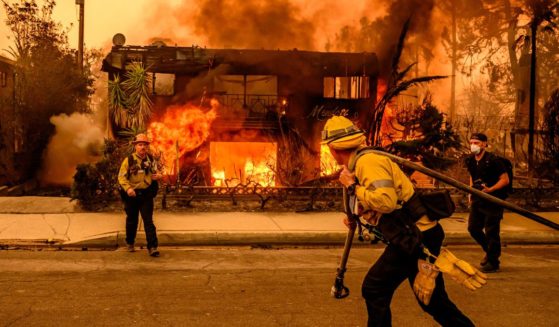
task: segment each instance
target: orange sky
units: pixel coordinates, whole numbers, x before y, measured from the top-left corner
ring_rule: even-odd
[[[149,4],[155,2],[152,0],[86,0],[85,21],[85,39],[86,47],[103,47],[110,43],[113,35],[119,32],[130,35],[128,44],[140,41],[133,38],[142,34],[129,32],[135,31],[138,26],[137,22],[149,11]],[[72,47],[77,47],[78,31],[78,8],[75,4],[75,0],[58,0],[55,8],[54,15],[55,20],[60,22],[64,27],[69,27],[73,24],[69,33],[70,43]],[[10,45],[10,40],[6,39],[9,32],[4,22],[0,26],[0,48],[3,49]],[[3,21],[5,20],[5,11],[1,10],[0,16]],[[172,0],[165,0],[169,2],[176,2]]]
[[[176,23],[177,10],[184,10],[189,7],[181,4],[189,2],[185,0],[85,0],[85,42],[87,48],[104,48],[111,45],[112,36],[117,33],[124,33],[127,39],[127,44],[143,45],[151,37],[174,35],[178,44],[188,46],[194,44],[205,46],[204,40],[183,26],[179,27]],[[370,9],[372,0],[352,0],[351,10],[345,5],[333,0],[311,1],[295,0],[291,2],[299,6],[302,15],[312,18],[320,14],[323,18],[331,15],[332,19],[324,20],[321,25],[329,34],[334,34],[342,24],[356,24],[364,11],[371,13],[377,11]],[[54,12],[54,18],[68,28],[73,24],[69,33],[69,40],[72,47],[77,48],[78,28],[78,7],[73,0],[58,0]],[[3,8],[0,12],[0,49],[6,49],[12,42],[7,38],[9,31],[5,25],[5,13]],[[193,13],[195,1],[192,1],[192,12],[185,12],[185,16]],[[7,0],[12,3],[16,0]],[[3,55],[7,54],[2,50]]]

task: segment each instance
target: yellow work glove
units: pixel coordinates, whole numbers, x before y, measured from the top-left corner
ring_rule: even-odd
[[[440,253],[435,262],[435,265],[439,268],[441,272],[448,274],[454,281],[471,290],[476,290],[486,284],[487,276],[463,260],[459,259],[448,250],[443,248]]]
[[[414,292],[418,298],[423,304],[428,305],[429,303],[435,287],[435,280],[439,273],[439,269],[433,264],[431,264],[424,260],[419,259],[418,262],[418,272],[416,276],[414,281],[413,288]]]

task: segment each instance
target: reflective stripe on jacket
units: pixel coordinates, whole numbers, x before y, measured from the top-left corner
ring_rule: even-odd
[[[357,157],[357,152],[361,149],[357,149],[350,157],[348,168],[354,172],[359,184],[356,188],[356,195],[358,200],[365,210],[372,210],[381,213],[388,213],[401,208],[400,204],[411,198],[415,191],[413,185],[407,176],[403,172],[398,165],[387,157],[372,153],[366,153],[362,154]],[[422,232],[435,226],[437,222],[431,220],[425,215],[415,223]]]

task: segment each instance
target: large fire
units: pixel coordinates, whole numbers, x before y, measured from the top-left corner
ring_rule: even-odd
[[[321,145],[320,164],[320,172],[321,176],[326,176],[331,175],[335,173],[341,169],[332,155],[327,145]]]
[[[162,161],[165,163],[164,174],[176,174],[179,168],[177,159],[182,157],[183,155],[200,147],[206,140],[210,133],[210,128],[212,123],[216,117],[216,109],[219,104],[216,100],[211,100],[212,109],[206,112],[194,105],[175,106],[168,108],[165,114],[161,120],[150,124],[148,130],[148,135],[152,141],[151,147],[157,155],[162,154],[165,160]]]
[[[277,143],[263,142],[210,142],[210,161],[213,185],[223,187],[227,186],[232,187],[241,184],[255,183],[265,187],[276,185],[275,174],[277,147]]]

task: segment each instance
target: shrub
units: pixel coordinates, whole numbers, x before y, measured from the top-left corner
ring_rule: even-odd
[[[114,140],[105,139],[103,158],[99,161],[93,164],[81,164],[77,167],[71,192],[71,198],[77,200],[84,209],[93,210],[105,207],[113,202],[119,197],[117,176],[123,159],[130,153],[130,147],[126,144],[119,144],[119,142]]]

